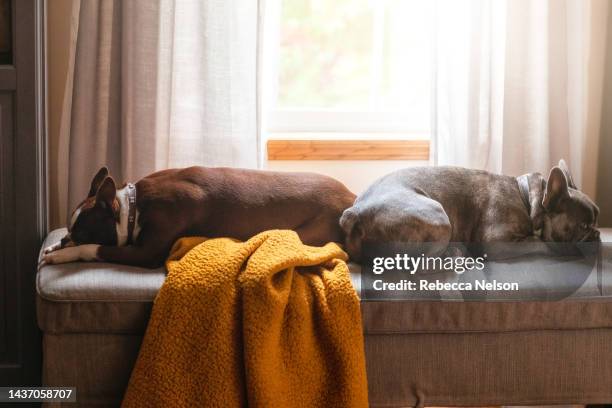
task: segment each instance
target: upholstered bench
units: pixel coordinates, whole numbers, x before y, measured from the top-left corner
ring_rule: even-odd
[[[612,403],[612,277],[611,272],[612,254],[605,248],[602,259],[604,273],[599,283],[593,274],[569,299],[558,302],[526,301],[472,301],[466,302],[420,299],[408,301],[361,302],[371,406],[450,405]],[[138,352],[155,296],[166,276],[163,268],[153,270],[102,263],[74,263],[43,266],[37,274],[38,322],[43,334],[43,383],[48,386],[76,386],[79,406],[117,406],[120,402]],[[43,247],[58,241],[66,231],[61,229],[51,232]],[[359,267],[351,265],[352,281],[360,294]],[[612,241],[612,230],[603,230],[603,241]]]

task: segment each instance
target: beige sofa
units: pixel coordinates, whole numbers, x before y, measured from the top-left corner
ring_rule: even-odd
[[[475,301],[465,302],[419,299],[411,301],[361,302],[370,400],[371,406],[384,407],[427,405],[473,405],[600,404],[612,402],[612,277],[609,273],[612,262],[612,251],[604,249],[603,295],[599,291],[595,276],[589,278],[568,300],[557,302],[523,301]],[[74,263],[40,268],[37,275],[38,321],[43,334],[43,381],[46,386],[76,386],[79,406],[118,406],[129,378],[156,294],[165,277],[163,269],[150,270],[103,263]],[[48,237],[45,246],[58,241],[65,231],[56,229]],[[360,292],[358,268],[352,267],[355,289]],[[612,241],[612,230],[603,230],[603,241]]]

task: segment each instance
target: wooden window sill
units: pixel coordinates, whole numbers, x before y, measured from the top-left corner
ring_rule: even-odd
[[[274,161],[287,160],[429,160],[429,154],[430,144],[429,140],[306,140],[275,139],[267,140],[267,148],[268,160]]]

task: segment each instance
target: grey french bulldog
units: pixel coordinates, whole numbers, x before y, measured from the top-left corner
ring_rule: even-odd
[[[340,223],[346,235],[346,248],[352,259],[359,260],[368,246],[388,242],[425,243],[438,243],[435,250],[438,255],[452,242],[462,242],[486,244],[497,243],[527,243],[526,248],[534,248],[533,243],[565,242],[570,243],[601,241],[597,225],[599,209],[589,197],[577,189],[565,161],[561,160],[558,165],[552,168],[547,179],[539,173],[530,173],[517,177],[495,174],[485,171],[456,167],[419,167],[403,169],[389,174],[376,181],[361,195],[357,198],[353,206],[344,211]]]

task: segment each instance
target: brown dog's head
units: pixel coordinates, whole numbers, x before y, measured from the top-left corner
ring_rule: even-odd
[[[119,205],[116,199],[116,186],[106,167],[102,167],[93,178],[89,193],[86,199],[81,202],[73,212],[68,227],[68,233],[61,241],[61,247],[86,244],[117,245],[117,224],[119,220]]]
[[[597,206],[588,196],[577,189],[570,172],[564,160],[561,160],[558,166],[553,167],[549,175],[542,203],[544,208],[542,237],[545,241],[566,242],[587,242],[600,241],[600,234],[597,228],[599,210]]]

